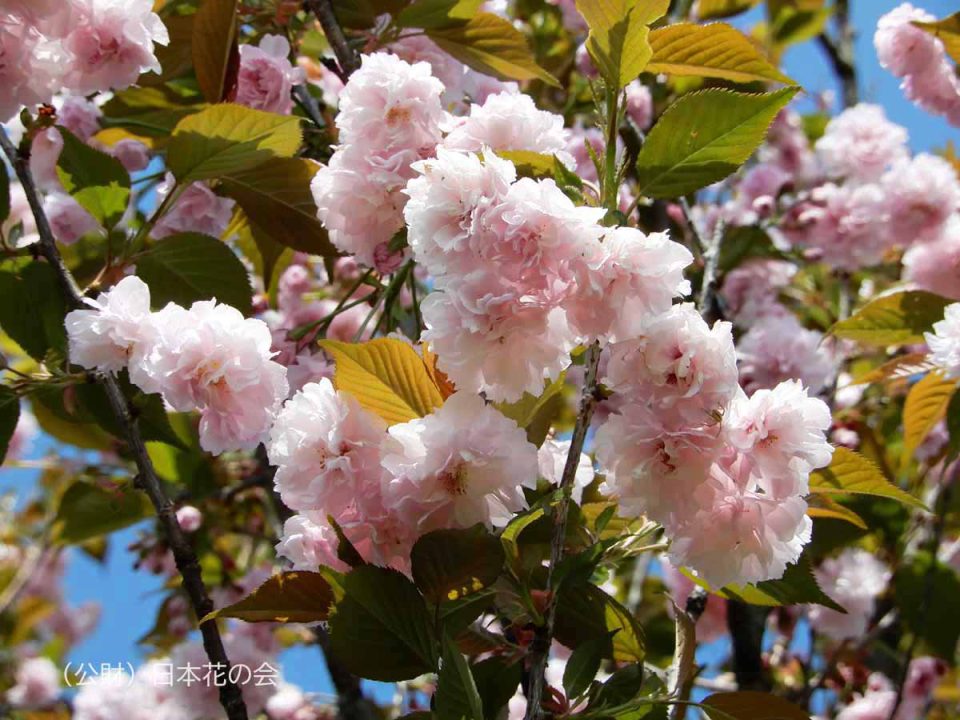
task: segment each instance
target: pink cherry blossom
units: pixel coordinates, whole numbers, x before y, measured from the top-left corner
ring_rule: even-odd
[[[862,103],[844,111],[829,122],[824,135],[816,142],[816,152],[828,176],[865,181],[876,181],[885,170],[896,162],[907,157],[907,133],[904,128],[889,121],[881,106]]]
[[[293,86],[300,84],[304,81],[304,73],[299,67],[295,67],[289,62],[290,46],[286,38],[279,35],[265,35],[257,46],[246,44],[240,46],[240,64],[237,82],[236,102],[251,108],[282,114],[288,114],[292,111],[293,101],[291,95]]]
[[[103,114],[97,105],[81,96],[66,96],[57,109],[57,116],[58,122],[86,143],[100,130],[100,120]]]
[[[960,303],[955,303],[946,307],[944,314],[944,319],[934,324],[932,333],[925,333],[925,338],[930,349],[929,360],[939,368],[948,379],[960,378]]]
[[[548,437],[538,451],[538,464],[540,476],[549,483],[559,486],[565,468],[571,445],[569,440],[559,441]],[[592,483],[595,477],[595,473],[592,461],[587,453],[581,453],[578,460],[573,482],[572,495],[575,502],[581,503],[584,489]]]
[[[35,135],[31,144],[30,171],[41,190],[63,192],[63,187],[57,172],[58,161],[63,148],[63,139],[59,131],[55,128],[46,128]]]
[[[160,392],[171,406],[180,411],[201,410],[200,445],[207,451],[215,454],[238,449],[251,449],[266,439],[271,424],[288,392],[285,368],[272,360],[270,331],[261,320],[246,319],[235,308],[212,301],[199,301],[188,310],[172,303],[152,317],[156,335],[144,354],[143,361],[130,365],[131,380],[147,392]]]
[[[321,566],[331,567],[339,571],[345,571],[348,566],[337,558],[338,539],[334,530],[322,513],[309,512],[291,516],[284,523],[282,536],[276,546],[277,556],[290,560],[295,570],[309,570],[314,571]]]
[[[4,9],[0,14],[0,85],[5,89],[0,98],[0,122],[6,122],[16,115],[22,106],[32,107],[45,102],[49,102],[59,83],[59,69],[62,62],[62,50],[59,44],[45,37],[29,22],[16,15],[11,15]]]
[[[836,640],[862,637],[866,632],[875,611],[877,597],[884,592],[892,576],[889,567],[869,552],[858,548],[847,548],[839,556],[826,559],[814,572],[823,591],[846,610],[846,614],[820,605],[811,606],[809,612],[810,622],[815,631]]]
[[[726,411],[723,419],[724,433],[729,443],[746,456],[759,475],[758,483],[765,493],[776,498],[807,494],[809,474],[812,470],[827,466],[831,460],[833,449],[824,437],[832,422],[830,409],[823,401],[809,396],[799,381],[786,381],[769,390],[758,390],[749,398],[740,395]]]
[[[797,271],[797,266],[787,261],[760,259],[754,259],[743,263],[725,274],[720,293],[727,315],[738,327],[749,327],[762,318],[769,315],[779,316],[788,313],[787,309],[777,301],[779,292],[790,284]]]
[[[64,193],[54,192],[44,198],[43,208],[54,236],[57,241],[65,245],[73,244],[85,235],[100,231],[101,227],[94,217],[72,197]]]
[[[579,268],[579,284],[568,308],[573,325],[582,335],[604,338],[612,341],[623,340],[636,336],[646,317],[668,310],[673,299],[690,293],[690,283],[684,277],[684,270],[693,260],[691,253],[683,246],[671,240],[666,232],[646,234],[635,228],[617,227],[605,231],[602,244],[583,241],[580,252],[586,262]]]
[[[146,284],[136,276],[128,276],[95,299],[86,299],[87,304],[92,308],[71,311],[66,317],[65,323],[68,335],[70,358],[72,362],[87,368],[116,372],[124,368],[133,359],[138,362],[152,338],[152,329],[150,317],[150,291]]]
[[[814,394],[821,392],[832,382],[836,372],[836,362],[832,354],[824,344],[824,338],[820,332],[803,328],[791,312],[761,317],[741,338],[737,349],[740,365],[740,378],[742,386],[749,392],[763,388],[769,389],[784,381],[797,378]]]
[[[471,105],[469,116],[450,130],[443,142],[444,147],[466,151],[478,152],[487,146],[495,151],[521,150],[556,156],[568,167],[574,167],[573,158],[567,153],[568,133],[563,126],[563,117],[537,108],[529,95],[503,92],[489,96],[482,105]]]
[[[38,657],[25,660],[18,665],[15,675],[15,684],[6,692],[6,700],[15,707],[23,709],[41,709],[48,706],[54,702],[60,693],[61,674],[56,665],[49,659],[45,657]]]
[[[150,150],[145,144],[137,140],[128,138],[124,138],[109,148],[109,153],[120,161],[126,170],[130,173],[138,172],[145,169],[149,164],[151,159]]]
[[[309,383],[284,405],[271,431],[267,448],[271,464],[277,466],[275,483],[285,503],[294,510],[319,510],[331,512],[354,501],[365,483],[380,483],[380,445],[384,438],[386,428],[383,422],[360,407],[352,396],[336,391],[330,381],[325,378],[318,383]]]
[[[75,0],[77,8],[69,34],[64,41],[64,46],[71,54],[71,62],[64,79],[65,86],[81,94],[111,89],[119,90],[134,84],[141,73],[151,71],[159,73],[162,69],[155,55],[155,44],[165,45],[170,41],[167,29],[153,9],[152,0]]]
[[[955,214],[960,204],[960,187],[955,170],[948,162],[939,157],[927,154],[920,154],[911,159],[899,162],[884,175],[881,181],[889,211],[890,232],[895,243],[902,246],[908,246],[915,242],[939,238],[948,219]]]
[[[760,162],[775,165],[788,173],[796,184],[808,184],[819,178],[822,172],[803,127],[803,120],[797,112],[788,108],[779,113],[771,126],[765,143],[758,152]]]
[[[235,201],[229,198],[218,197],[204,182],[194,182],[186,187],[173,204],[154,226],[151,233],[152,237],[159,239],[181,232],[196,232],[219,238],[226,229],[232,217]],[[157,202],[162,202],[172,192],[176,182],[169,172],[164,181],[157,189]]]
[[[200,510],[190,505],[186,505],[177,509],[176,514],[176,518],[182,530],[187,533],[192,533],[197,531],[201,526],[203,522],[203,516]]]
[[[649,88],[638,80],[633,80],[624,89],[626,100],[626,112],[631,121],[643,132],[651,126],[653,119],[653,101],[652,94]]]
[[[932,35],[924,30],[913,25],[913,21],[930,22],[937,20],[935,16],[908,3],[903,3],[880,18],[874,38],[874,42],[880,64],[898,77],[924,73],[939,63],[943,55],[942,44]]]
[[[26,406],[21,405],[19,417],[13,433],[10,437],[4,462],[8,462],[25,458],[31,451],[40,429],[35,417]]]
[[[730,323],[718,322],[710,328],[692,303],[672,306],[668,311],[645,322],[637,339],[613,344],[604,383],[618,392],[653,403],[662,408],[673,408],[693,424],[702,424],[719,415],[739,390],[736,360]]]
[[[469,527],[477,523],[502,527],[517,512],[527,507],[521,487],[535,487],[538,472],[537,449],[526,440],[525,432],[477,396],[466,392],[457,392],[446,400],[443,406],[428,416],[390,427],[390,438],[384,448],[383,465],[393,477],[385,491],[385,498],[391,505],[397,504],[402,512],[410,505],[411,518],[423,532],[444,527]]]
[[[903,278],[918,288],[932,292],[954,300],[960,300],[960,219],[950,216],[939,238],[910,247],[903,257]]]

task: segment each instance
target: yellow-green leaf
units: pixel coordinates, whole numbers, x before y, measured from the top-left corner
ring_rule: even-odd
[[[924,333],[930,331],[933,325],[943,318],[944,309],[950,301],[937,295],[922,291],[906,291],[883,296],[870,302],[847,319],[836,323],[829,332],[838,337],[874,345],[912,344],[924,342]]]
[[[513,403],[501,403],[496,406],[501,413],[517,422],[518,426],[526,430],[528,440],[539,447],[545,439],[553,420],[560,411],[563,404],[563,389],[566,384],[562,376],[555,381],[548,383],[540,395],[536,396],[525,392],[520,400]]]
[[[933,429],[945,416],[947,408],[957,388],[957,381],[945,379],[939,372],[933,370],[912,386],[907,396],[903,411],[904,433],[904,462],[908,461],[914,452]]]
[[[652,53],[649,40],[649,24],[665,14],[669,6],[668,0],[577,0],[576,6],[585,19],[590,30],[586,43],[589,54],[600,73],[612,84],[621,89],[644,72]]]
[[[281,245],[311,254],[332,257],[340,255],[317,217],[317,209],[309,186],[320,165],[306,158],[273,158],[250,170],[233,173],[221,181],[221,186],[226,194],[236,200],[247,216],[262,232]]]
[[[400,340],[389,338],[381,338],[358,344],[329,340],[320,341],[320,346],[331,355],[336,364],[334,383],[337,389],[352,395],[361,406],[379,416],[389,424],[402,423],[428,414],[443,404],[443,397],[431,378],[423,361],[411,345]]]
[[[211,106],[180,121],[174,130],[168,147],[167,158],[168,167],[180,182],[226,177],[249,170],[276,158],[293,157],[299,148],[302,140],[300,121],[296,116],[286,116],[260,111],[234,104],[220,104]]]
[[[651,31],[649,40],[653,53],[646,70],[652,73],[718,78],[743,83],[772,81],[793,85],[798,84],[783,73],[767,59],[757,47],[742,33],[726,23],[716,23],[704,26],[690,23],[678,23]]]
[[[335,600],[333,590],[323,575],[317,572],[294,571],[273,575],[250,594],[238,602],[210,613],[203,618],[202,622],[219,617],[230,617],[252,622],[306,623],[327,620]]]
[[[638,157],[637,168],[641,194],[651,197],[665,198],[681,196],[723,179],[737,170],[753,153],[763,140],[774,117],[797,94],[798,88],[786,88],[775,92],[761,94],[739,93],[718,89],[708,89],[683,96],[664,113],[649,134]]]
[[[852,494],[878,496],[896,500],[905,505],[920,508],[926,508],[921,501],[889,481],[872,461],[852,450],[842,447],[837,447],[834,452],[832,461],[829,467],[815,471],[810,477],[810,493],[815,494],[836,495]]]
[[[203,0],[193,18],[191,45],[193,63],[199,87],[207,101],[216,103],[224,98],[224,86],[231,55],[236,52],[237,30],[237,12],[238,0]]]
[[[842,520],[864,530],[868,530],[867,524],[857,513],[833,500],[829,495],[819,494],[814,494],[809,497],[807,515],[812,518],[825,518]]]
[[[557,80],[537,63],[524,35],[507,20],[494,14],[481,12],[476,14],[465,23],[436,28],[426,28],[425,33],[443,50],[474,70],[500,79],[521,81],[538,79],[550,85],[559,87]]]
[[[909,353],[897,356],[878,366],[855,376],[851,384],[863,384],[880,382],[888,380],[901,380],[917,374],[928,372],[934,367],[928,359],[927,353],[921,352],[919,353]]]
[[[947,53],[955,62],[960,63],[960,11],[936,22],[929,22],[913,21],[914,25],[923,29],[941,40]]]
[[[732,16],[746,11],[759,4],[760,0],[698,0],[696,7],[697,17],[702,20],[716,19]]]

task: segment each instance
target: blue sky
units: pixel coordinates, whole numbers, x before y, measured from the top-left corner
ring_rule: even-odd
[[[72,605],[95,599],[104,608],[101,622],[93,634],[73,650],[70,659],[74,662],[137,662],[143,657],[136,640],[151,628],[162,597],[157,579],[133,571],[131,555],[125,549],[136,538],[136,528],[113,534],[106,563],[102,565],[74,552],[66,577],[66,593]],[[872,36],[878,17],[900,4],[892,0],[852,0],[854,25],[858,32],[857,56],[863,100],[883,105],[892,120],[907,127],[914,152],[942,148],[950,140],[960,140],[960,129],[953,128],[940,118],[929,116],[905,101],[899,88],[899,80],[879,67],[872,45]],[[813,42],[789,50],[785,59],[786,71],[800,82],[809,93],[838,88],[819,47]],[[330,692],[329,679],[315,648],[302,648],[286,653],[283,659],[285,675],[293,682],[311,692]],[[28,493],[34,481],[35,472],[6,469],[0,472],[0,489]],[[941,18],[957,9],[955,0],[920,0],[919,4]],[[34,450],[34,457],[58,451],[48,440],[40,439]],[[386,688],[381,688],[377,695],[388,697]]]

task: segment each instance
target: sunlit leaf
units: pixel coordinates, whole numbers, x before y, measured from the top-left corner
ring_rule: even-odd
[[[179,181],[192,181],[225,177],[249,170],[276,158],[291,157],[297,152],[302,140],[300,121],[296,116],[286,116],[260,111],[234,104],[218,104],[186,117],[177,124],[168,146],[167,159],[169,169]]]
[[[863,530],[869,529],[866,522],[854,511],[838,503],[828,495],[822,494],[812,494],[808,501],[807,515],[812,518],[827,518],[845,521]]]
[[[422,359],[408,343],[392,338],[381,338],[357,344],[323,339],[319,344],[336,362],[334,381],[336,388],[353,396],[361,406],[379,416],[391,425],[427,415],[443,404],[443,397],[431,378]]]
[[[652,30],[649,40],[653,54],[646,68],[646,72],[688,76],[695,76],[717,78],[743,83],[772,81],[793,85],[797,83],[784,74],[763,55],[756,45],[738,30],[724,23],[717,23],[703,26],[690,23],[679,23]]]
[[[205,617],[204,621],[218,617],[233,617],[249,622],[306,623],[326,620],[334,603],[334,596],[328,581],[318,572],[292,571],[273,575],[242,600],[213,612]]]
[[[590,56],[601,75],[617,88],[622,88],[638,77],[645,69],[652,53],[649,41],[649,24],[665,14],[669,6],[669,0],[577,0],[576,6],[585,19],[590,30],[586,43]]]
[[[638,158],[637,167],[640,193],[653,197],[674,197],[686,194],[723,179],[737,170],[762,142],[774,117],[796,94],[797,88],[787,88],[776,92],[763,94],[747,94],[717,89],[705,90],[683,96],[664,113],[649,134]]]
[[[723,18],[742,13],[759,4],[762,0],[698,0],[696,6],[698,19],[705,20]]]
[[[942,319],[945,307],[951,302],[947,299],[925,291],[905,291],[883,296],[872,301],[857,311],[849,318],[835,324],[830,331],[834,336],[873,345],[911,344],[924,342],[924,333],[932,330],[932,325]]]
[[[911,387],[906,399],[903,412],[904,432],[904,460],[909,459],[924,440],[939,422],[945,417],[948,406],[957,389],[957,380],[946,380],[939,372],[934,371],[929,373]]]
[[[929,372],[935,366],[929,361],[927,352],[918,352],[899,355],[876,367],[857,375],[853,379],[852,384],[858,384],[875,383],[890,380],[902,380],[912,376]]]
[[[559,86],[555,78],[537,63],[524,35],[507,20],[491,13],[480,12],[475,14],[467,23],[426,30],[426,35],[445,51],[464,64],[477,71],[504,80],[540,80],[550,85]]]
[[[909,506],[920,508],[926,507],[921,501],[889,481],[872,461],[850,449],[842,447],[836,447],[830,466],[814,471],[810,479],[810,493],[832,495],[840,494],[869,495],[892,499]]]
[[[480,10],[484,0],[416,0],[396,15],[395,23],[398,27],[419,28],[442,28],[466,23]]]

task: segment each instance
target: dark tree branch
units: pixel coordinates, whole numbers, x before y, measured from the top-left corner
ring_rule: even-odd
[[[859,93],[857,72],[855,62],[855,35],[850,20],[849,0],[836,0],[834,19],[837,30],[836,38],[832,38],[825,32],[820,34],[817,39],[828,58],[841,85],[843,105],[846,109],[859,103]]]
[[[753,606],[738,600],[727,600],[727,620],[733,646],[733,668],[739,690],[747,690],[770,691],[769,679],[764,671],[762,652],[762,639],[769,608],[758,606]]]
[[[557,598],[552,588],[554,571],[563,558],[569,505],[574,479],[598,397],[597,375],[601,351],[599,343],[594,343],[587,352],[585,362],[586,370],[579,410],[566,462],[559,486],[561,495],[553,514],[554,525],[551,546],[551,554],[547,580],[548,595],[544,624],[537,628],[530,652],[530,679],[527,695],[527,706],[525,720],[535,720],[541,716],[541,703],[545,681],[545,674],[549,653],[553,638],[556,614]]]
[[[135,484],[147,494],[155,509],[167,543],[171,550],[197,618],[201,619],[211,612],[214,608],[203,582],[199,560],[176,519],[173,503],[166,495],[149,457],[136,419],[131,412],[128,402],[115,378],[109,374],[97,374],[97,380],[104,388],[115,417],[125,432],[129,448],[134,458],[138,472]],[[29,152],[20,151],[15,147],[4,129],[0,126],[0,145],[12,165],[20,181],[33,213],[40,238],[38,251],[54,269],[69,305],[75,308],[84,307],[83,294],[60,254],[29,168]],[[215,621],[200,623],[204,648],[211,663],[225,668],[224,677],[229,670],[230,663]],[[229,720],[247,720],[248,714],[239,686],[225,679],[225,684],[219,688],[220,700]]]
[[[345,83],[350,75],[361,66],[358,54],[350,46],[334,11],[331,0],[305,0],[306,9],[315,14],[319,21],[326,37],[338,61],[341,71],[341,78]]]

